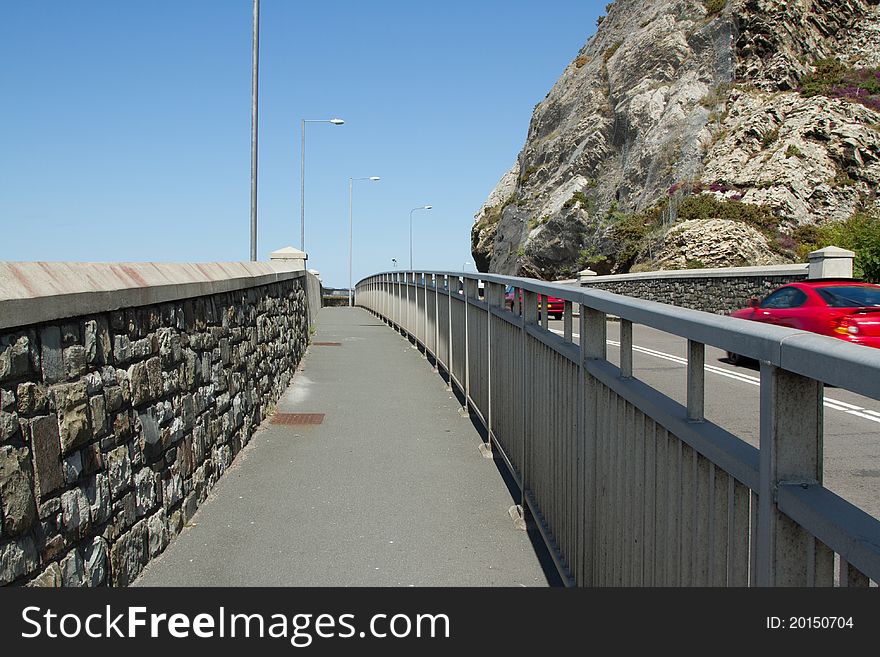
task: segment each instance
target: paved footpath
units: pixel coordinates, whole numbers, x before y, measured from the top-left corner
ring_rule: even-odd
[[[266,422],[215,487],[192,521],[159,558],[148,564],[135,586],[546,586],[548,582],[526,532],[516,530],[506,510],[513,502],[497,468],[477,451],[481,440],[469,419],[458,415],[459,404],[417,349],[362,308],[327,308],[320,312],[313,342],[341,342],[341,346],[310,346],[292,384],[278,404],[279,413],[325,413],[324,423],[316,426],[288,426]]]

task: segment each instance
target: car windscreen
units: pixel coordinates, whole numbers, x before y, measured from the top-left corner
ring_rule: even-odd
[[[836,286],[834,287],[825,287],[816,289],[816,291],[830,307],[880,307],[880,287],[856,286]]]

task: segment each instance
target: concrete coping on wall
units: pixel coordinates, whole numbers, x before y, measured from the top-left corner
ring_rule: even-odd
[[[809,264],[795,264],[789,265],[742,267],[702,269],[665,270],[650,272],[610,275],[590,277],[581,281],[582,285],[590,286],[602,283],[652,280],[673,278],[680,279],[755,277],[782,277],[802,275],[806,278],[809,272]]]
[[[234,291],[307,276],[304,270],[293,271],[284,261],[264,262],[164,263],[0,262],[0,329],[29,325],[70,317],[94,314],[125,308],[170,302],[190,298]]]

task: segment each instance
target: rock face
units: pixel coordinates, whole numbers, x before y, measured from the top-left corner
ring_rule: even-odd
[[[740,222],[720,219],[711,219],[706,221],[694,220],[685,221],[675,225],[667,232],[654,257],[661,269],[680,269],[702,267],[765,265],[782,264],[781,257],[772,253],[765,237],[757,230]]]
[[[800,225],[843,219],[876,202],[875,190],[880,179],[880,113],[861,103],[818,95],[809,98],[797,91],[800,80],[814,69],[813,63],[834,55],[850,67],[876,67],[880,62],[880,10],[876,0],[731,0],[726,3],[694,0],[616,0],[597,31],[535,110],[524,149],[477,214],[471,237],[474,260],[479,270],[550,278],[568,276],[587,265],[609,272],[627,271],[635,262],[621,255],[629,246],[614,227],[624,218],[662,206],[665,213],[652,253],[663,252],[681,197],[696,190],[771,208],[782,234]],[[674,258],[658,263],[642,254],[639,265],[672,266]],[[706,231],[676,232],[701,240]],[[777,247],[774,260],[786,257]],[[745,264],[762,264],[759,257]]]

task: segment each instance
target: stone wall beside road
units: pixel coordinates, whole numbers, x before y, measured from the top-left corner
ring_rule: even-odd
[[[808,265],[730,268],[724,269],[683,270],[589,277],[581,281],[583,287],[600,289],[619,294],[718,314],[725,314],[747,306],[749,299],[762,297],[779,286],[808,279]]]
[[[318,282],[304,272],[274,273],[264,264],[265,275],[237,277],[158,287],[129,282],[124,290],[77,291],[72,295],[57,295],[58,306],[89,308],[87,313],[16,326],[7,312],[0,330],[0,584],[51,586],[125,586],[180,532],[286,389],[308,344],[310,323],[307,297]],[[52,296],[0,295],[0,313],[13,307],[22,319],[52,317]],[[114,299],[133,296],[157,302],[117,308]],[[0,263],[17,275],[16,263]]]

